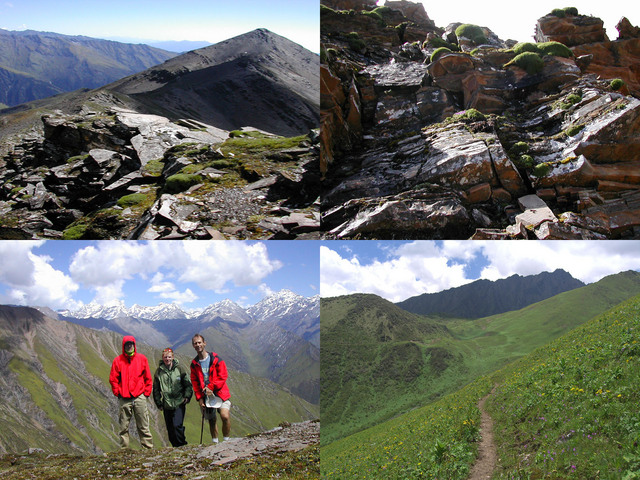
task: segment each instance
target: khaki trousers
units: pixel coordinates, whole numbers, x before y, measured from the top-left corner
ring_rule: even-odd
[[[129,426],[131,421],[131,417],[135,416],[136,425],[142,447],[149,449],[153,447],[152,438],[149,425],[149,415],[147,405],[147,399],[143,394],[135,398],[119,398],[119,428],[120,444],[121,448],[129,448]]]

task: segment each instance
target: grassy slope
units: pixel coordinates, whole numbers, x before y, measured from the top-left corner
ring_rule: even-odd
[[[640,291],[640,273],[626,272],[606,278],[595,284],[564,293],[521,310],[477,320],[451,320],[443,321],[454,336],[442,335],[414,336],[412,341],[403,336],[402,341],[380,342],[366,332],[366,328],[375,328],[381,314],[373,313],[360,322],[356,316],[362,316],[362,296],[339,297],[322,303],[321,322],[322,333],[321,372],[322,445],[371,426],[457,390],[480,376],[489,374],[563,334]],[[361,311],[349,313],[357,304]]]
[[[500,385],[487,404],[494,421],[494,434],[499,450],[500,465],[493,478],[636,478],[640,466],[639,435],[640,417],[637,407],[640,396],[640,378],[637,373],[640,362],[640,296],[636,296],[491,375],[481,377],[466,387],[436,402],[384,423],[321,448],[322,477],[327,478],[465,478],[475,457],[479,415],[476,405],[478,399],[489,392],[493,384]]]

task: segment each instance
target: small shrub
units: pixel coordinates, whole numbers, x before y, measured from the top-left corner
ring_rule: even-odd
[[[164,159],[154,159],[149,161],[145,165],[142,170],[144,174],[150,176],[157,177],[161,176],[164,166]]]
[[[362,10],[361,12],[362,14],[371,18],[375,19],[380,27],[385,27],[386,23],[384,19],[380,13],[375,9],[371,11]]]
[[[544,63],[542,59],[538,54],[531,52],[525,52],[518,55],[512,60],[503,66],[515,65],[525,70],[529,74],[535,74],[541,72],[544,66]]]
[[[578,10],[576,7],[568,7],[564,8],[559,8],[553,9],[549,14],[560,18],[564,18],[567,16],[577,16],[579,15]]]
[[[165,190],[169,193],[178,193],[186,190],[192,186],[202,182],[203,180],[200,175],[188,174],[176,174],[167,178],[165,185]]]
[[[625,83],[622,79],[618,78],[616,78],[610,82],[610,87],[615,91],[620,90],[625,84]]]
[[[566,7],[564,10],[566,15],[573,16],[577,16],[579,15],[578,10],[576,7]]]
[[[571,50],[565,45],[559,42],[551,41],[537,44],[538,49],[545,55],[557,56],[567,58],[572,58],[573,54]]]
[[[350,49],[354,50],[358,52],[362,52],[366,47],[365,43],[359,36],[358,32],[350,32],[347,36],[348,41]]]
[[[70,226],[66,229],[64,231],[62,236],[63,240],[75,240],[82,239],[85,233],[89,226],[85,223],[81,222],[79,223],[75,223]]]
[[[117,205],[123,208],[125,208],[141,204],[148,200],[149,195],[140,193],[133,193],[135,194],[130,194],[122,197],[117,201]]]
[[[568,109],[572,106],[578,103],[582,100],[582,96],[581,95],[576,93],[571,93],[573,94],[570,94],[562,101],[557,102],[554,106],[555,106],[563,110],[567,110]]]
[[[533,171],[532,174],[537,177],[543,177],[547,175],[551,170],[552,168],[550,164],[548,163],[542,163],[535,166]]]
[[[534,160],[532,156],[528,155],[521,155],[514,162],[518,168],[525,169],[529,169],[533,167],[534,165]]]
[[[458,51],[460,47],[447,41],[439,37],[433,37],[425,42],[425,46],[429,46],[435,48],[445,47],[453,51]]]
[[[440,47],[435,50],[432,54],[429,61],[433,62],[437,60],[438,58],[444,54],[449,53],[454,53],[449,48],[445,47]]]
[[[459,120],[480,121],[485,120],[486,116],[479,111],[475,109],[470,109],[463,112],[455,115],[455,120]]]
[[[525,142],[516,142],[509,150],[509,153],[514,156],[519,156],[525,154],[529,151],[529,145]]]
[[[568,128],[565,132],[567,136],[571,137],[576,136],[579,132],[583,130],[585,126],[584,124],[578,124],[580,125],[575,125]]]
[[[458,38],[462,37],[467,38],[473,42],[477,45],[487,43],[486,37],[482,28],[476,25],[470,24],[463,24],[456,28],[455,34]]]
[[[527,52],[540,53],[540,50],[537,44],[529,42],[520,42],[522,43],[518,43],[513,47],[513,51],[518,55],[522,53]]]

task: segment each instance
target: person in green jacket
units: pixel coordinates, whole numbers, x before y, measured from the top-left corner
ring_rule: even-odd
[[[156,406],[163,411],[166,426],[170,442],[173,447],[187,445],[183,423],[187,404],[190,400],[193,394],[192,384],[185,368],[175,357],[171,348],[165,348],[162,354],[162,358],[154,375],[153,388],[153,396]]]

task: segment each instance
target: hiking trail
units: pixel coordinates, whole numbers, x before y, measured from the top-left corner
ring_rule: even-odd
[[[478,447],[478,457],[471,470],[468,480],[483,480],[490,479],[497,464],[497,449],[494,442],[493,429],[493,421],[489,414],[485,411],[485,406],[486,400],[495,392],[495,385],[491,392],[481,399],[477,405],[481,413],[481,423],[480,428],[481,436],[481,440]]]

